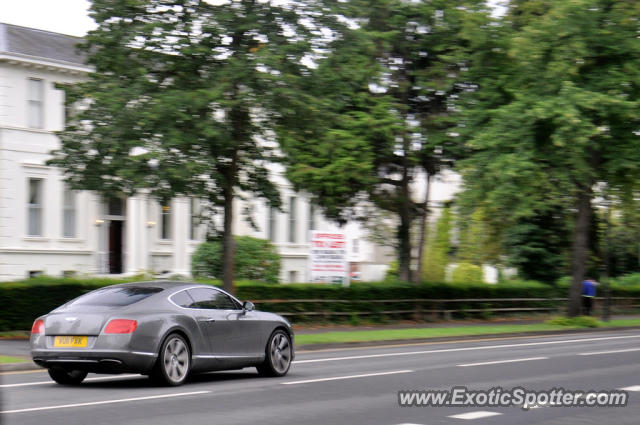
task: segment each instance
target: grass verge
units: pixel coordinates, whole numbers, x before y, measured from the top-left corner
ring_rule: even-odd
[[[15,357],[9,356],[1,356],[0,354],[0,364],[12,363],[16,363],[27,362],[28,360],[24,358]]]
[[[29,339],[30,335],[30,331],[4,331],[0,332],[0,339]]]
[[[448,337],[482,335],[495,335],[511,333],[570,330],[575,329],[586,329],[582,326],[566,326],[541,323],[536,324],[496,325],[486,325],[451,327],[434,327],[405,329],[354,331],[340,331],[311,334],[302,334],[296,335],[296,345],[335,343],[362,342],[394,340]],[[619,319],[604,323],[600,326],[610,328],[629,326],[640,326],[640,319]]]

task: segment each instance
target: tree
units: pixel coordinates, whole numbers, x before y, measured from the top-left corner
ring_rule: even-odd
[[[599,226],[600,251],[604,254],[602,261],[606,268],[608,277],[613,277],[640,272],[640,198],[636,187],[624,193],[615,190],[608,193],[597,214]]]
[[[599,187],[618,188],[630,187],[640,176],[640,152],[638,148],[640,69],[640,46],[637,42],[637,21],[640,16],[640,5],[635,2],[619,2],[611,0],[578,0],[570,2],[536,2],[540,7],[523,19],[515,20],[518,11],[531,2],[516,2],[500,27],[489,29],[486,37],[480,41],[485,47],[474,56],[475,70],[470,74],[478,76],[478,88],[467,105],[466,128],[473,155],[461,167],[469,191],[492,207],[489,214],[502,219],[505,227],[524,219],[547,215],[559,206],[569,213],[572,236],[571,247],[572,281],[569,296],[568,314],[572,316],[579,314],[581,286],[586,270],[594,200]],[[480,77],[491,74],[494,79]]]
[[[273,157],[273,124],[281,108],[292,108],[279,102],[282,95],[291,96],[291,83],[309,74],[303,60],[322,37],[323,23],[333,18],[321,16],[319,2],[280,3],[251,0],[222,1],[188,0],[93,0],[89,11],[99,27],[89,33],[82,47],[95,70],[85,82],[66,88],[68,106],[78,105],[60,136],[62,144],[51,163],[61,167],[73,188],[99,191],[107,196],[131,195],[143,189],[163,203],[175,196],[190,196],[204,199],[213,210],[223,212],[223,280],[225,289],[233,293],[234,248],[232,234],[235,198],[250,194],[265,198],[272,207],[280,207],[279,190],[270,182],[267,164]]]
[[[428,239],[423,261],[424,265],[423,273],[421,278],[429,282],[435,282],[440,283],[445,281],[446,275],[446,270],[449,263],[449,258],[451,247],[450,241],[451,223],[451,212],[449,206],[445,206],[442,210],[442,214],[436,223],[434,235]]]
[[[460,144],[451,115],[453,111],[452,100],[464,88],[461,84],[467,45],[463,30],[469,16],[483,3],[479,1],[406,2],[395,0],[364,0],[345,3],[343,14],[359,25],[357,29],[343,29],[332,43],[330,56],[314,70],[313,87],[303,90],[312,94],[307,101],[312,127],[293,116],[283,119],[281,145],[287,156],[287,176],[296,187],[308,190],[328,216],[342,222],[359,215],[359,207],[365,201],[396,216],[396,234],[400,280],[410,280],[412,245],[411,230],[417,218],[426,214],[426,205],[415,201],[416,177],[426,174],[431,176],[438,172],[441,159],[451,158]]]
[[[510,265],[518,268],[520,274],[524,279],[541,281],[553,285],[558,279],[566,274],[568,259],[568,250],[570,246],[570,230],[568,225],[570,220],[566,211],[562,209],[549,209],[534,215],[521,218],[505,229],[504,244]]]
[[[478,206],[469,216],[458,214],[458,222],[459,240],[456,255],[456,260],[460,262],[481,266],[486,263],[490,263],[497,264],[500,260],[501,248],[499,240],[500,238],[499,233],[496,232],[497,226],[493,225],[485,214],[484,208]]]

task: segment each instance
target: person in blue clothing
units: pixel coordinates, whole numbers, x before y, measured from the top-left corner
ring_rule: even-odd
[[[582,288],[583,312],[584,315],[591,315],[593,304],[593,300],[596,295],[596,287],[599,283],[593,279],[589,278],[583,281]]]

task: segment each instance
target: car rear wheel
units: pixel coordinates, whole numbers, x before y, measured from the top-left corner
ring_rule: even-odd
[[[186,379],[189,373],[191,360],[189,347],[185,339],[181,336],[177,334],[171,334],[165,340],[161,346],[157,362],[151,375],[152,379],[161,384],[173,386],[181,385]]]
[[[256,367],[260,375],[265,376],[277,377],[286,375],[290,367],[292,358],[292,351],[291,340],[289,336],[285,331],[278,329],[270,337],[266,347],[266,355],[263,363]]]
[[[88,373],[86,371],[76,370],[68,370],[61,368],[54,368],[48,368],[48,373],[53,380],[59,384],[66,385],[78,385],[84,380]]]

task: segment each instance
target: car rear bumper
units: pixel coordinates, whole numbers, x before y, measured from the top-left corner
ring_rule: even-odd
[[[116,350],[102,350],[98,351],[74,350],[61,350],[35,349],[30,352],[35,363],[45,368],[58,367],[69,369],[74,369],[97,373],[123,373],[127,372],[140,373],[148,373],[152,368],[155,363],[157,357],[157,353]]]

